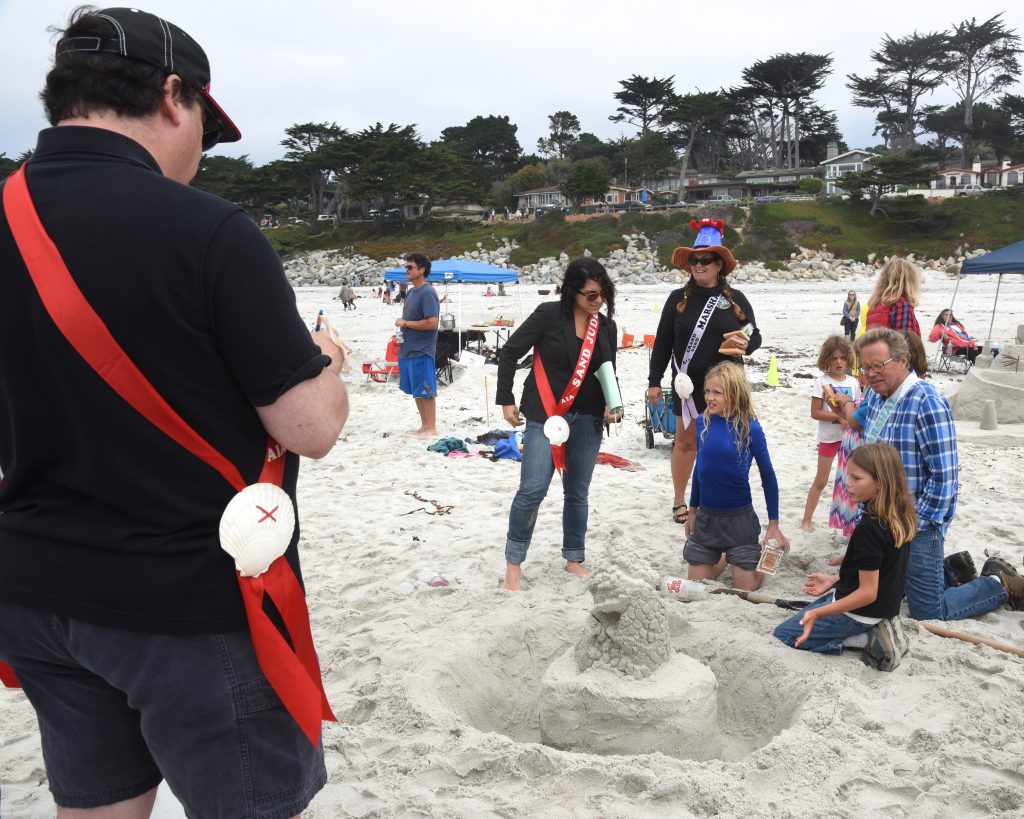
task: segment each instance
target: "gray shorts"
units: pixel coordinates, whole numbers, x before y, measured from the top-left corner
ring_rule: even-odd
[[[0,659],[12,665],[37,715],[49,788],[58,806],[89,809],[133,798],[155,788],[164,778],[190,817],[288,819],[301,813],[326,782],[322,742],[314,749],[284,708],[259,668],[248,631],[186,636],[148,634],[105,627],[12,604],[0,603]]]
[[[729,564],[747,570],[755,570],[762,551],[759,543],[761,532],[760,522],[751,505],[742,508],[733,510],[716,510],[701,506],[697,511],[692,534],[686,542],[683,553],[684,559],[691,564],[716,564],[724,553]]]

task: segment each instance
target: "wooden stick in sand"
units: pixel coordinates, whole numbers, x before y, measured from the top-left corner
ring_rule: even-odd
[[[1013,654],[1024,659],[1024,649],[1004,643],[961,632],[948,629],[925,622],[920,622],[921,627],[938,636],[956,639],[978,645],[984,645],[1003,652]]]
[[[752,603],[759,604],[771,604],[789,610],[800,610],[813,601],[789,600],[775,597],[756,591],[750,591],[728,588],[719,588],[712,590],[711,594],[724,594],[738,597]]]
[[[485,396],[484,400],[485,404],[485,411],[486,425],[489,429],[490,425],[489,407],[488,400],[489,393],[488,384],[488,379],[486,375],[484,378],[484,390]]]

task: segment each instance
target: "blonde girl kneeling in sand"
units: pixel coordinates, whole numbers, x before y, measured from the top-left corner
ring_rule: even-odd
[[[686,525],[687,539],[683,555],[689,565],[688,579],[716,579],[728,564],[732,566],[734,587],[755,591],[761,584],[761,575],[755,571],[761,552],[760,545],[773,538],[788,552],[790,543],[778,527],[778,484],[768,451],[765,436],[754,411],[750,387],[742,368],[733,363],[721,363],[708,370],[704,384],[705,411],[696,421],[697,453],[691,488],[689,516]],[[770,523],[764,538],[760,539],[760,523],[753,509],[748,471],[755,460],[759,469]]]

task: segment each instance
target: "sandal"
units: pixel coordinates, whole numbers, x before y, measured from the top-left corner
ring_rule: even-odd
[[[674,522],[681,524],[686,524],[688,519],[688,507],[685,502],[679,504],[673,505],[672,510]]]

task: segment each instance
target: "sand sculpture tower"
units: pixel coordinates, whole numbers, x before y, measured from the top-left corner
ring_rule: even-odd
[[[711,670],[694,658],[672,651],[665,604],[655,590],[604,568],[592,574],[589,585],[595,605],[575,646],[554,662],[542,680],[538,709],[542,741],[552,747],[602,754],[633,754],[657,751],[680,758],[705,759],[717,757],[721,751],[717,706],[717,681]]]

